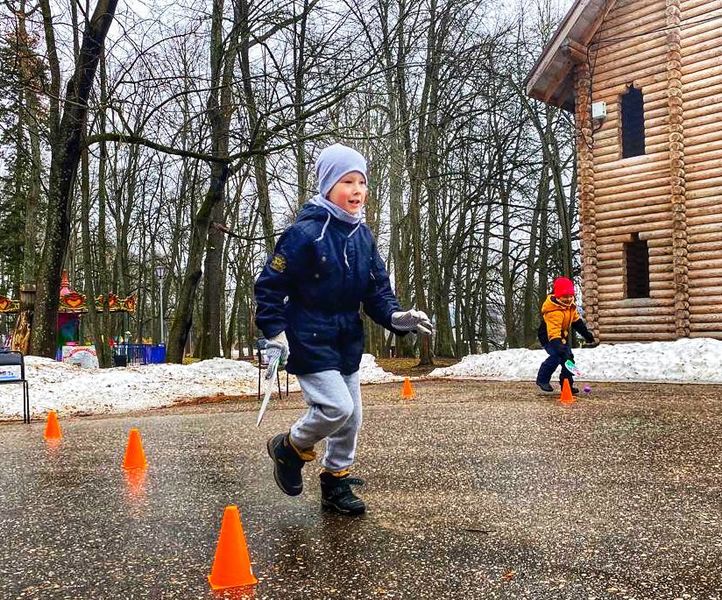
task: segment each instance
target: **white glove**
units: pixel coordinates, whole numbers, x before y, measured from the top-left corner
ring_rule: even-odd
[[[265,375],[268,380],[272,375],[272,366],[274,361],[278,358],[278,368],[280,369],[284,367],[290,354],[289,346],[285,332],[283,331],[274,337],[267,340],[266,349],[266,356],[268,357],[269,363]]]
[[[433,326],[428,316],[422,311],[413,310],[394,312],[391,317],[391,325],[396,329],[400,331],[409,331],[417,333],[431,335],[433,330]]]

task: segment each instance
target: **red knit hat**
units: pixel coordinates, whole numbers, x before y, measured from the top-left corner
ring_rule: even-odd
[[[572,280],[566,277],[559,277],[554,280],[553,287],[553,296],[558,297],[568,295],[574,295],[575,291],[574,284]]]

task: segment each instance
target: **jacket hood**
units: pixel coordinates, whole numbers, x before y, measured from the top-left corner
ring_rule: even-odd
[[[566,305],[558,301],[554,295],[548,295],[542,306],[541,311],[542,315],[545,315],[550,312],[557,311],[563,311],[570,310],[576,308],[575,302],[573,300],[571,304]]]
[[[329,212],[323,207],[307,202],[302,207],[297,218],[297,222],[326,222]]]

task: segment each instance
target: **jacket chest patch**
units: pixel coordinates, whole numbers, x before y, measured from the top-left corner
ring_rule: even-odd
[[[272,269],[280,273],[284,272],[286,268],[286,258],[279,254],[274,254],[271,261],[270,266]]]

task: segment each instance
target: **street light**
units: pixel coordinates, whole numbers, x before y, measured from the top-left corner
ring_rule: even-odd
[[[164,324],[163,297],[163,280],[166,274],[166,269],[164,265],[160,264],[155,267],[155,274],[159,281],[160,307],[160,340],[161,344],[165,345]]]

